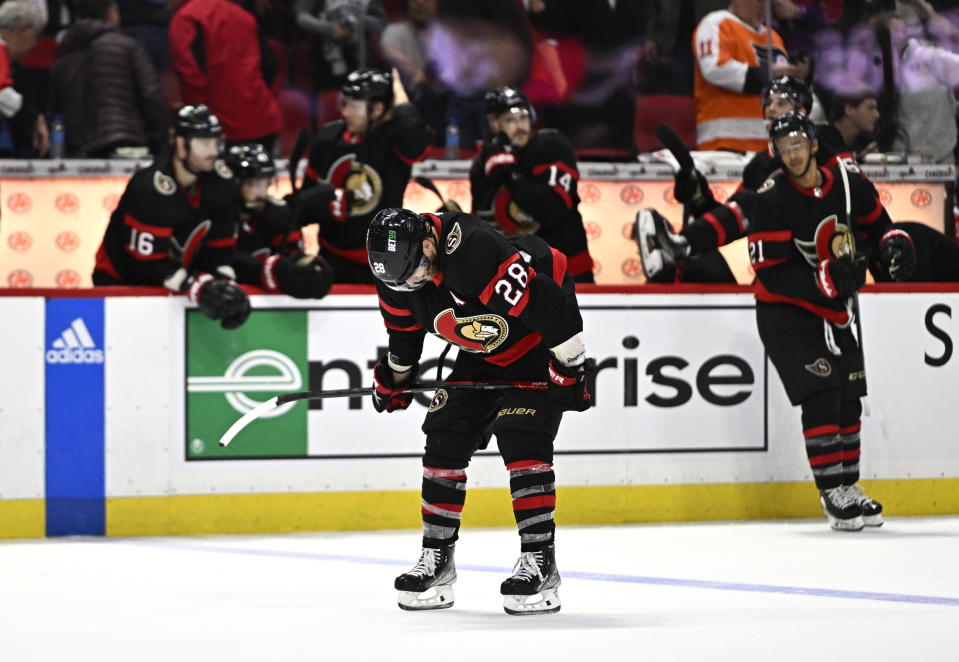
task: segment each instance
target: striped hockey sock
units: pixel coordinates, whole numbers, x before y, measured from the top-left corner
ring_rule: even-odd
[[[838,487],[842,484],[843,474],[843,449],[837,425],[823,425],[804,430],[805,443],[807,455],[816,485],[819,490],[824,490]]]
[[[506,464],[509,473],[511,494],[514,513],[521,540],[521,552],[538,551],[553,542],[555,526],[553,519],[556,499],[555,494],[555,477],[551,463],[535,460],[523,460]]]
[[[853,425],[846,427],[840,428],[839,432],[842,446],[842,484],[848,486],[852,485],[858,482],[860,476],[859,469],[859,463],[861,448],[860,435],[861,423],[858,422]]]
[[[447,469],[423,466],[422,494],[423,548],[437,548],[449,545],[456,541],[466,494],[466,471],[461,469]]]

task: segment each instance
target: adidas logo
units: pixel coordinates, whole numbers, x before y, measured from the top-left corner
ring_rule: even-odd
[[[70,326],[61,333],[59,337],[51,343],[52,348],[46,352],[46,363],[61,364],[98,364],[104,362],[104,354],[102,350],[96,348],[96,344],[93,340],[82,318],[78,317],[71,322]]]

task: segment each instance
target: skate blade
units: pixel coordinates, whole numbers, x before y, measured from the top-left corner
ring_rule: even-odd
[[[398,605],[401,609],[411,611],[443,609],[452,607],[454,603],[453,589],[451,585],[433,586],[422,592],[398,591]]]
[[[532,615],[556,613],[560,610],[561,604],[557,589],[547,589],[532,595],[504,595],[504,611],[511,615]]]
[[[863,515],[862,519],[865,526],[870,527],[881,527],[884,522],[882,514],[877,514],[879,515],[867,516]]]
[[[827,515],[832,530],[854,532],[861,531],[864,527],[864,522],[862,517],[856,517],[848,519],[840,519],[830,515]]]

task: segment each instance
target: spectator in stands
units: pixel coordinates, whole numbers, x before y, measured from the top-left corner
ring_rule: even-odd
[[[170,47],[173,67],[181,83],[184,101],[189,104],[204,104],[221,120],[227,145],[256,142],[262,144],[270,151],[282,124],[282,114],[276,99],[265,82],[261,67],[262,60],[255,17],[230,0],[171,0],[176,6],[170,25]]]
[[[149,57],[158,76],[170,68],[170,55],[168,33],[171,13],[166,3],[155,0],[118,0],[122,30],[139,42]]]
[[[381,0],[295,0],[297,26],[304,32],[312,36],[312,52],[314,63],[314,75],[317,91],[335,89],[341,85],[350,71],[371,65],[372,36],[382,31],[386,24],[386,14]]]
[[[696,65],[694,85],[697,117],[697,143],[700,150],[727,150],[741,152],[755,152],[767,149],[768,137],[761,109],[760,92],[771,76],[794,75],[805,78],[809,69],[808,62],[790,65],[782,38],[773,30],[771,36],[771,49],[769,29],[763,25],[765,3],[761,0],[731,0],[727,9],[708,14],[697,26],[692,43]]]
[[[643,46],[643,77],[640,92],[647,94],[671,94],[692,96],[694,62],[689,45],[696,25],[708,14],[726,7],[729,0],[651,0],[647,5],[646,37]]]
[[[81,0],[74,7],[77,22],[65,32],[60,42],[60,56],[52,68],[49,116],[62,116],[65,127],[66,155],[79,157],[146,156],[150,151],[157,153],[165,138],[164,134],[169,121],[159,80],[145,50],[135,39],[120,31],[120,16],[117,0]]]
[[[46,22],[39,35],[35,46],[26,56],[19,59],[14,66],[14,74],[15,86],[32,106],[42,111],[47,107],[50,70],[58,55],[58,35],[71,24],[72,0],[32,0],[45,9]]]
[[[26,157],[34,155],[45,155],[49,148],[49,135],[44,117],[14,86],[11,67],[13,62],[25,57],[34,47],[47,19],[44,8],[31,0],[9,0],[0,6],[0,155]]]
[[[817,127],[817,137],[822,145],[826,146],[835,154],[842,158],[860,161],[863,155],[877,152],[876,129],[880,116],[877,93],[873,91],[865,91],[855,96],[836,95],[832,99],[830,116],[831,124]]]
[[[450,93],[448,87],[438,78],[435,64],[431,60],[429,49],[429,32],[437,16],[437,0],[406,0],[407,20],[390,24],[385,29],[379,42],[384,59],[399,71],[411,102],[416,106],[438,137],[442,137],[446,124],[446,116]]]

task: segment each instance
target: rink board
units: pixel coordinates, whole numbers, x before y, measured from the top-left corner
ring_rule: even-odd
[[[215,440],[244,410],[278,392],[366,386],[387,338],[372,295],[338,295],[310,304],[283,297],[255,297],[250,323],[228,333],[172,297],[91,298],[75,304],[35,297],[0,297],[7,351],[0,391],[0,538],[76,534],[125,535],[401,528],[417,527],[424,401],[401,413],[376,415],[366,398],[305,402],[254,423],[225,450]],[[757,338],[752,295],[740,294],[587,294],[581,296],[589,352],[602,366],[596,380],[596,407],[586,413],[567,415],[556,443],[560,523],[604,523],[816,516],[818,507],[803,449],[798,412],[790,406]],[[959,370],[953,348],[959,336],[959,292],[886,293],[862,295],[871,415],[863,420],[863,478],[894,514],[959,513],[959,413],[954,396]],[[465,526],[507,525],[512,522],[506,475],[494,443],[471,463]],[[422,359],[435,362],[442,345],[429,337]],[[55,354],[58,344],[82,351]]]

